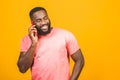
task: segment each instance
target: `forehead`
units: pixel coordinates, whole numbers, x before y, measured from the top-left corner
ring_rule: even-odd
[[[47,14],[44,10],[43,10],[39,10],[41,11],[38,11],[34,13],[33,14],[32,18],[36,19],[37,18],[42,18],[48,15]]]

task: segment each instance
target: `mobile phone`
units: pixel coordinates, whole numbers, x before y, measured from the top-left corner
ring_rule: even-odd
[[[32,20],[31,24],[34,25],[35,25],[34,22]],[[34,35],[35,37],[35,32],[33,33]],[[37,29],[37,27],[35,26],[34,27]],[[38,32],[37,31],[37,33],[38,33]]]

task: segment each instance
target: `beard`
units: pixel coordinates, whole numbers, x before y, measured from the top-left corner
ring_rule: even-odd
[[[48,31],[44,32],[41,28],[35,26],[36,30],[37,28],[37,33],[40,35],[45,35],[49,33],[50,33],[51,29],[51,23],[50,22],[46,24],[45,24],[39,27],[46,26],[47,24],[48,28]]]

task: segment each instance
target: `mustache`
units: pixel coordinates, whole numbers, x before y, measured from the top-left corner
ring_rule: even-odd
[[[40,26],[40,28],[44,26],[48,26],[50,24],[44,24]]]

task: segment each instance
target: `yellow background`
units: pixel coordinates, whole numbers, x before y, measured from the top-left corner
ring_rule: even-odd
[[[120,80],[120,8],[119,4],[120,4],[119,0],[2,0],[0,3],[0,80],[29,80],[31,79],[31,75],[30,70],[26,72],[28,73],[23,74],[19,72],[16,64],[18,59],[20,46],[20,41],[23,36],[27,34],[28,27],[31,25],[30,22],[29,16],[28,14],[30,10],[31,9],[36,6],[42,6],[46,8],[47,10],[53,26],[69,30],[70,31],[74,34],[78,42],[81,47],[83,54],[85,58],[85,65],[79,78],[79,80]],[[73,61],[71,61],[71,69],[72,71]]]

